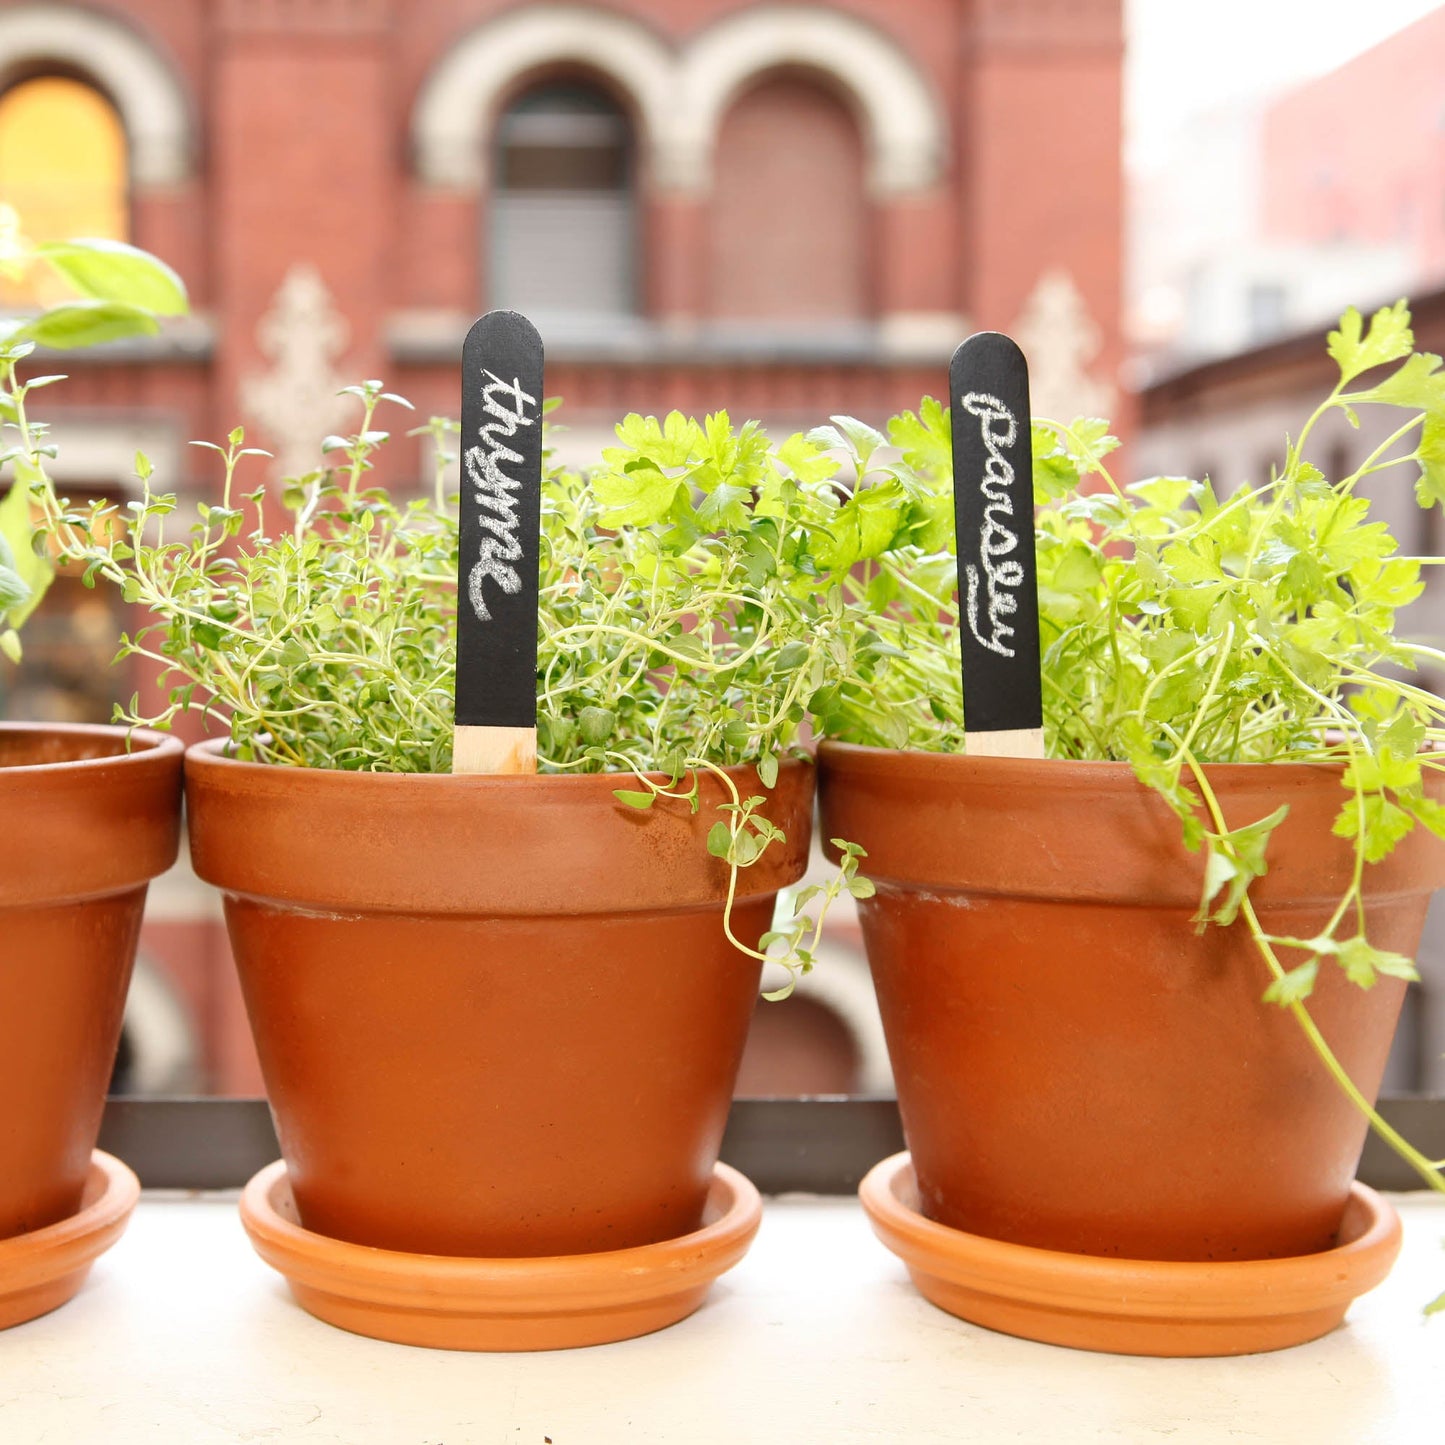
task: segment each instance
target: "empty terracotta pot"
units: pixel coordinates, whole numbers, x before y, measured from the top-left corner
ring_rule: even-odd
[[[0,1115],[0,1239],[57,1224],[79,1210],[118,1041],[148,881],[174,863],[178,848],[183,747],[177,740],[153,733],[94,726],[0,723],[0,993],[0,1096],[9,1101]]]
[[[859,842],[878,892],[860,911],[924,1214],[967,1233],[1059,1251],[1158,1260],[1281,1258],[1329,1248],[1335,1242],[1367,1126],[1329,1077],[1288,1012],[1260,1000],[1270,978],[1242,924],[1195,930],[1204,859],[1183,849],[1178,820],[1126,765],[918,754],[827,743],[819,751],[823,833]],[[1345,796],[1336,767],[1283,764],[1213,766],[1208,775],[1232,826],[1259,820],[1284,803],[1290,814],[1272,837],[1269,872],[1251,890],[1267,931],[1309,938],[1321,930],[1350,877],[1352,847],[1329,830]],[[1339,968],[1323,967],[1309,1008],[1340,1060],[1367,1096],[1378,1091],[1405,985],[1385,977],[1369,992],[1348,983]],[[1378,947],[1414,954],[1431,891],[1445,879],[1445,844],[1418,827],[1385,862],[1367,868],[1368,936]]]
[[[321,1235],[392,1250],[485,1258],[587,1253],[658,1242],[699,1228],[759,981],[759,967],[727,942],[721,917],[728,872],[704,847],[724,791],[707,779],[699,812],[665,801],[642,813],[616,802],[617,775],[513,777],[352,773],[237,762],[213,742],[190,750],[186,768],[195,870],[223,890],[230,936],[301,1225]],[[770,922],[776,892],[806,868],[813,783],[811,764],[785,763],[765,811],[788,837],[741,874],[733,930],[753,945]],[[734,772],[743,793],[764,792],[751,769]]]

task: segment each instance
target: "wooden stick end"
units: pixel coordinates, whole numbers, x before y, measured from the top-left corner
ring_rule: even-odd
[[[528,728],[457,725],[454,729],[452,772],[456,774],[530,774],[536,772],[536,729]]]
[[[1042,728],[1032,728],[994,731],[965,732],[965,754],[969,756],[984,756],[1043,759],[1046,755]]]

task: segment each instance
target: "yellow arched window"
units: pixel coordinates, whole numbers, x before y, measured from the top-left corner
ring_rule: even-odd
[[[82,236],[129,240],[127,142],[123,125],[112,103],[93,86],[67,76],[47,75],[21,81],[0,94],[0,201],[13,207],[19,215],[22,233],[33,243]],[[68,293],[39,266],[27,281],[0,285],[0,298],[9,305],[46,304]]]

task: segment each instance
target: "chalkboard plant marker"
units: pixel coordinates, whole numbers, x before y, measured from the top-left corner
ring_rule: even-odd
[[[454,773],[535,773],[537,628],[542,453],[543,349],[541,337],[527,318],[511,310],[493,310],[474,322],[462,351],[462,433],[455,708],[452,769]]]
[[[1034,546],[1030,400],[1026,359],[1015,341],[1000,332],[976,333],[956,349],[949,371],[966,754],[973,756],[1044,757],[1036,562]]]

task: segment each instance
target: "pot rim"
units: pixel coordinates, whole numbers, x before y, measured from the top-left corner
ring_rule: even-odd
[[[231,738],[217,738],[190,745],[186,750],[186,768],[220,766],[236,771],[234,775],[285,777],[289,787],[340,788],[342,779],[352,780],[352,786],[388,788],[413,787],[484,787],[545,789],[551,792],[611,792],[628,780],[644,777],[664,785],[672,780],[669,774],[655,770],[643,772],[617,770],[598,773],[515,773],[507,774],[432,772],[391,772],[326,768],[242,759],[227,754]],[[757,774],[754,763],[716,764],[717,770],[736,780]],[[779,774],[817,763],[811,751],[805,757],[792,754],[779,760]],[[695,770],[701,777],[712,776],[705,767],[685,770],[684,775]],[[292,784],[294,778],[309,781]]]
[[[822,835],[848,837],[868,850],[862,870],[873,880],[903,887],[1027,898],[1198,909],[1206,862],[1201,852],[1189,850],[1169,800],[1136,775],[1129,762],[988,757],[889,749],[825,741],[818,750]],[[1333,907],[1354,871],[1354,843],[1333,831],[1349,795],[1343,786],[1346,764],[1302,761],[1205,765],[1203,771],[1230,827],[1252,824],[1283,805],[1289,809],[1269,842],[1269,868],[1250,892],[1257,906]],[[1366,897],[1377,900],[1431,892],[1445,881],[1445,842],[1418,826],[1366,874]],[[1445,777],[1434,773],[1426,782],[1431,796],[1445,801]]]
[[[121,752],[88,757],[59,759],[45,762],[18,764],[0,764],[0,778],[26,776],[63,769],[94,769],[127,763],[140,759],[152,759],[184,753],[186,745],[175,735],[139,727],[125,728],[110,724],[39,722],[20,720],[0,720],[0,738],[24,734],[55,735],[78,738],[122,738],[138,740],[141,745]]]
[[[1067,785],[1071,782],[1088,782],[1091,786],[1116,779],[1137,780],[1131,762],[1107,759],[1024,758],[889,748],[822,738],[817,745],[816,759],[820,769],[825,763],[840,768],[875,765],[905,772],[940,769],[975,770],[985,774],[992,772],[996,781],[1010,781],[1009,774],[1016,774],[1019,782],[1039,782],[1041,769],[1046,769],[1049,784]],[[1242,781],[1278,769],[1288,769],[1300,777],[1307,769],[1340,775],[1347,763],[1303,758],[1260,762],[1202,763],[1205,774],[1213,778]]]
[[[715,808],[731,802],[727,787],[711,772],[699,771],[699,807],[668,797],[646,812],[627,806],[613,795],[633,774],[532,774],[375,773],[247,761],[225,756],[228,740],[218,738],[191,748],[185,759],[192,860],[199,876],[231,895],[322,911],[505,916],[668,911],[722,905],[731,885],[728,867],[705,847]],[[764,788],[751,763],[721,769],[741,796],[764,795],[763,814],[782,827],[788,840],[739,873],[733,888],[738,901],[779,891],[805,872],[816,773],[810,757],[782,762],[773,788]],[[249,831],[245,849],[235,845],[240,831]]]

